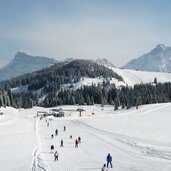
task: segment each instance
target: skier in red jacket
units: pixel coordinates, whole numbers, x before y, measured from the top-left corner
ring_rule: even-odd
[[[78,144],[79,142],[76,138],[75,143],[75,147],[78,147]]]

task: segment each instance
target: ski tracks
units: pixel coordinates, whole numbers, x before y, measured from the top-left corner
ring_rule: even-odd
[[[44,153],[40,153],[40,149],[43,149],[40,137],[39,130],[38,118],[36,118],[36,123],[34,124],[36,124],[35,128],[37,141],[38,146],[34,148],[32,155],[33,157],[31,170],[34,171],[51,171],[49,164],[46,162],[45,155],[42,154]]]
[[[169,168],[171,168],[171,150],[170,148],[162,148],[145,146],[145,142],[142,143],[136,142],[138,139],[117,134],[99,129],[89,125],[81,121],[76,120],[72,120],[73,124],[79,125],[79,127],[86,131],[89,134],[96,137],[102,141],[108,144],[116,149],[116,148],[123,153],[128,157],[130,157],[137,161],[141,161],[143,157],[144,158],[149,157],[151,158],[151,160],[147,159],[145,159],[147,162],[147,164],[150,160],[155,166],[156,162],[152,162],[153,158],[163,159],[164,160],[163,162],[167,163]],[[147,167],[145,168],[148,168],[149,170],[153,170]],[[137,166],[136,169],[132,169],[135,170],[137,170]]]

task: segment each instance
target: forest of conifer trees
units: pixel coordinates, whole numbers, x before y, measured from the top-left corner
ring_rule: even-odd
[[[38,91],[31,91],[20,93],[21,94],[12,95],[10,87],[6,91],[1,88],[0,95],[0,106],[12,106],[18,108],[30,108],[34,106],[51,107],[61,105],[88,105],[101,104],[102,108],[105,105],[113,105],[116,111],[119,107],[128,109],[131,107],[135,106],[138,108],[139,105],[157,103],[163,103],[171,101],[171,84],[169,81],[168,83],[144,84],[136,85],[133,87],[124,86],[118,89],[116,88],[114,84],[105,83],[102,85],[96,85],[92,84],[91,86],[84,86],[79,89],[74,90],[73,88],[66,90],[56,87],[52,87],[44,89],[38,95]]]
[[[132,87],[127,86],[117,87],[113,84],[110,84],[110,80],[114,78],[119,81],[124,82],[123,78],[113,71],[105,67],[92,62],[88,60],[75,60],[68,64],[57,64],[51,67],[32,73],[28,74],[6,81],[0,83],[0,106],[11,106],[17,108],[30,108],[34,106],[51,107],[61,105],[88,105],[101,104],[101,106],[108,105],[113,105],[115,111],[119,108],[124,108],[128,109],[131,107],[136,106],[137,109],[139,105],[157,103],[171,102],[171,82],[163,83],[157,83],[157,79],[155,77],[153,83],[136,85]],[[95,78],[103,78],[104,81],[100,84],[93,84],[93,82],[91,86],[83,86],[77,89],[74,88],[74,84],[84,79],[84,77]],[[67,89],[63,86],[66,84],[70,85]],[[12,90],[16,89],[16,88],[20,90],[17,93]]]

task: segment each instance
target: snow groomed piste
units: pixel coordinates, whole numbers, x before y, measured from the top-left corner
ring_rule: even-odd
[[[21,171],[25,170],[38,171],[91,171],[100,171],[104,163],[106,163],[106,157],[108,153],[111,153],[113,160],[113,168],[109,168],[110,171],[114,170],[121,171],[171,171],[171,116],[169,112],[171,108],[171,103],[167,103],[165,104],[160,104],[146,105],[142,106],[137,110],[133,108],[129,110],[122,110],[114,111],[112,106],[105,106],[102,110],[101,106],[82,106],[85,110],[80,118],[79,114],[76,110],[79,106],[61,106],[61,108],[67,109],[64,118],[47,117],[40,120],[40,117],[35,117],[38,110],[50,111],[47,109],[36,107],[32,109],[23,109],[17,110],[10,108],[2,109],[4,113],[3,118],[0,118],[0,139],[0,165],[3,171]],[[81,142],[76,149],[75,147],[75,139],[81,136]],[[54,152],[57,150],[59,154],[59,160],[54,162]],[[55,130],[58,129],[58,136],[51,137]],[[63,138],[64,146],[60,148],[60,142]],[[50,147],[53,143],[55,149],[51,151]],[[66,126],[66,131],[62,131],[64,126]],[[47,120],[49,123],[49,127],[47,127]],[[73,109],[71,113],[69,109]],[[70,135],[72,135],[72,139],[70,139]]]

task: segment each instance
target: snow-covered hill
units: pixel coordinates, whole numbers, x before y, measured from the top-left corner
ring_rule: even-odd
[[[171,82],[171,73],[156,72],[140,71],[133,70],[129,69],[124,69],[113,67],[114,68],[110,68],[119,75],[123,77],[124,81],[124,83],[130,86],[132,86],[136,84],[147,83],[153,83],[155,78],[157,79],[157,81],[162,83],[167,82]]]
[[[103,164],[106,163],[106,154],[111,153],[113,160],[113,168],[109,168],[109,171],[171,171],[171,115],[170,116],[171,103],[164,104],[154,104],[141,106],[137,111],[134,107],[128,110],[121,110],[114,111],[112,106],[106,106],[102,107],[97,105],[89,106],[58,106],[65,111],[65,118],[59,118],[49,117],[41,119],[33,116],[37,116],[37,111],[44,111],[49,112],[49,108],[43,108],[37,107],[30,109],[21,109],[17,110],[10,108],[2,108],[4,115],[0,117],[0,166],[2,171],[23,171],[27,170],[38,171],[53,171],[57,170],[62,171],[100,171]],[[81,138],[81,142],[76,149],[74,142],[79,135]],[[57,150],[59,154],[59,160],[54,162],[54,152]],[[78,110],[77,112],[78,107],[85,110],[80,118]],[[51,137],[52,133],[53,135],[58,128],[58,136]],[[62,138],[65,146],[60,148],[60,142]],[[54,145],[54,151],[50,150],[50,145]],[[62,131],[64,126],[66,126],[66,131]],[[70,135],[72,135],[72,139],[69,139]],[[46,126],[49,121],[49,127]]]
[[[136,69],[146,71],[150,71],[167,72],[171,72],[171,47],[166,47],[165,45],[161,44],[158,45],[148,53],[141,56],[137,58],[132,60],[125,65],[124,67],[128,69]]]
[[[113,71],[122,77],[124,81],[119,81],[116,79],[115,78],[109,79],[107,80],[111,83],[110,84],[114,83],[115,84],[117,88],[119,88],[123,86],[133,86],[136,84],[149,83],[153,83],[155,78],[157,79],[157,82],[161,82],[162,83],[167,82],[171,82],[171,73],[153,72],[143,71],[139,71],[127,69],[123,69],[114,67],[110,67]],[[106,80],[107,79],[102,77],[96,78],[83,77],[79,82],[70,84],[72,83],[65,84],[63,85],[63,89],[71,89],[71,86],[73,90],[74,90],[78,89],[84,86],[90,86],[93,84],[97,85],[100,84],[102,85],[104,80],[105,82]],[[16,94],[20,92],[26,92],[27,90],[27,86],[18,86],[20,87],[13,88],[12,91],[15,95]]]
[[[119,68],[115,67],[108,67],[111,69],[116,73],[122,77],[124,81],[118,81],[118,80],[113,78],[109,80],[110,83],[114,83],[116,86],[117,87],[129,85],[127,86],[133,86],[136,84],[149,83],[153,83],[155,78],[157,79],[157,82],[161,82],[162,83],[167,82],[171,82],[171,73],[155,72],[144,71],[140,71],[128,69]],[[85,78],[81,80],[77,83],[73,84],[75,89],[82,87],[80,86],[88,85],[92,86],[92,83],[98,85],[98,84],[102,84],[106,79],[102,78],[104,77],[98,78],[89,78],[83,77]],[[69,85],[71,84],[67,85],[65,86],[67,87],[71,86]]]
[[[108,80],[111,84],[113,83],[115,84],[117,88],[128,85],[129,86],[133,86],[136,84],[140,84],[145,83],[143,84],[149,83],[153,83],[155,78],[157,79],[157,82],[165,83],[166,82],[171,82],[171,73],[155,72],[144,71],[140,71],[128,69],[113,67],[108,67],[111,69],[116,73],[122,77],[124,81],[118,81],[118,80],[113,78]],[[81,88],[83,86],[91,86],[93,82],[94,85],[103,84],[103,81],[106,81],[106,78],[101,77],[99,78],[91,78],[85,77],[76,83],[72,83],[73,89]],[[64,84],[64,89],[70,89],[68,88],[72,85],[70,84]],[[106,64],[101,64],[104,65]]]
[[[52,58],[43,57],[33,56],[27,54],[21,51],[19,51],[15,56],[13,60],[7,65],[4,67],[0,69],[0,81],[8,80],[15,77],[28,73],[29,73],[42,69],[51,65],[57,62]]]

